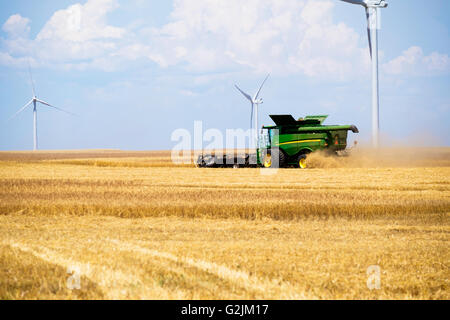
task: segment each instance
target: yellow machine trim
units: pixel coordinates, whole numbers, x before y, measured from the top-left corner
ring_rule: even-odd
[[[312,140],[301,140],[286,142],[280,143],[277,145],[283,145],[296,143],[311,142],[319,142],[322,140],[318,139],[314,139]]]

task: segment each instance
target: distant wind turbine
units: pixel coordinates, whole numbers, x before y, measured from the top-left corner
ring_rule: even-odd
[[[251,103],[251,110],[250,125],[250,129],[252,129],[253,122],[253,113],[255,113],[254,122],[254,127],[256,131],[256,138],[255,136],[256,144],[256,148],[258,145],[258,131],[257,133],[258,127],[258,108],[259,104],[262,104],[263,102],[262,98],[259,98],[259,95],[263,86],[270,74],[268,74],[262,83],[259,89],[253,97],[246,93],[242,90],[236,85],[235,86]],[[252,130],[250,131],[253,132]]]
[[[37,103],[40,103],[46,106],[54,108],[58,110],[69,114],[74,115],[73,113],[67,111],[54,106],[44,101],[37,98],[35,92],[35,88],[32,76],[30,66],[28,69],[29,72],[32,89],[32,93],[33,95],[31,100],[20,109],[12,116],[11,115],[10,120],[12,119],[24,110],[30,105],[33,104],[33,123],[34,131],[33,129],[34,135],[34,140],[33,149],[35,152],[38,148],[37,126]]]
[[[370,53],[372,61],[372,135],[373,145],[376,149],[379,144],[379,92],[378,69],[378,34],[380,15],[380,8],[386,8],[389,4],[383,0],[342,0],[342,1],[363,6],[365,8],[367,21],[368,25],[367,29]]]

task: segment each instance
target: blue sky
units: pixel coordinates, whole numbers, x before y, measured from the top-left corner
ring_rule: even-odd
[[[193,129],[194,120],[202,120],[204,129],[249,128],[250,106],[234,87],[235,83],[252,94],[268,72],[272,73],[262,92],[264,103],[260,109],[260,124],[271,124],[268,114],[292,114],[296,117],[312,114],[329,114],[328,124],[356,124],[361,134],[351,136],[364,143],[371,139],[371,99],[370,61],[366,35],[366,22],[363,8],[335,0],[248,0],[146,1],[140,0],[38,1],[0,1],[0,150],[27,150],[32,148],[32,109],[27,109],[12,120],[7,119],[32,98],[27,66],[30,60],[38,97],[78,115],[72,116],[42,106],[38,111],[39,149],[115,148],[129,150],[170,149],[176,144],[169,139],[176,128]],[[383,9],[379,43],[380,51],[380,125],[384,144],[450,145],[450,50],[449,21],[450,2],[445,0],[421,1],[390,0],[388,8]]]

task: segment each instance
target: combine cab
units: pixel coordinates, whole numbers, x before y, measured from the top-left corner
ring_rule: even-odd
[[[290,115],[269,115],[276,125],[272,126],[262,126],[262,134],[258,140],[258,146],[256,154],[248,154],[238,157],[225,155],[218,157],[211,155],[200,155],[196,163],[200,167],[214,167],[263,166],[268,168],[273,167],[293,167],[306,168],[306,158],[308,154],[317,150],[325,150],[332,154],[336,154],[347,147],[347,135],[349,130],[355,133],[359,132],[355,125],[321,125],[327,117],[326,115],[308,116],[296,120]]]

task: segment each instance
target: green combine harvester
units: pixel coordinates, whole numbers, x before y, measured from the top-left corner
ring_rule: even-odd
[[[256,150],[256,154],[230,155],[219,155],[212,154],[200,155],[197,160],[197,167],[259,167],[274,168],[297,167],[303,169],[307,167],[306,160],[308,154],[318,150],[324,150],[337,155],[347,147],[347,135],[349,130],[355,133],[359,132],[356,126],[352,125],[324,125],[322,124],[328,115],[307,116],[296,120],[290,115],[269,115],[276,125],[262,127],[262,133],[258,139],[258,146]]]

